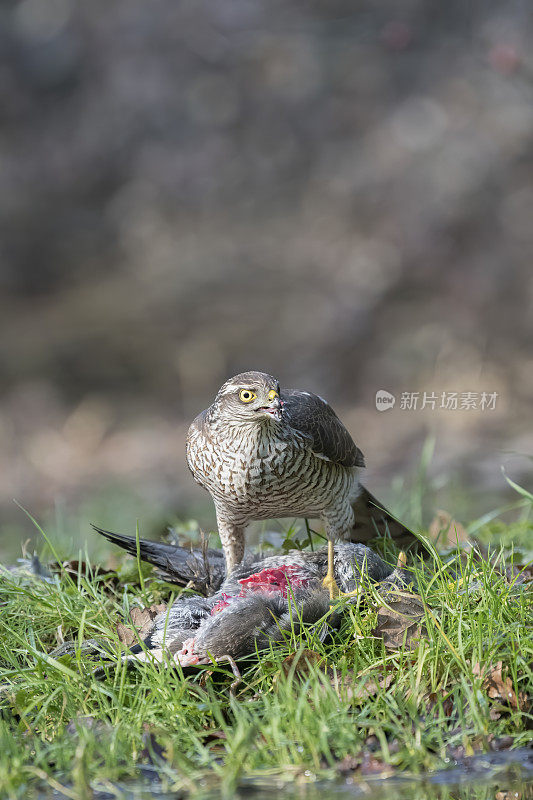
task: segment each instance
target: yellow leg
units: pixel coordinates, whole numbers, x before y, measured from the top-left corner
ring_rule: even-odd
[[[335,580],[334,571],[334,543],[330,539],[328,542],[328,568],[327,573],[323,581],[323,587],[329,590],[330,599],[337,599],[340,595],[340,590]]]
[[[323,581],[323,587],[329,591],[331,601],[340,597],[353,597],[357,596],[359,590],[357,589],[347,593],[341,592],[336,582],[334,574],[334,544],[330,539],[328,542],[328,568],[327,573]],[[406,564],[406,556],[405,552],[401,551],[398,557],[396,569],[403,569]]]

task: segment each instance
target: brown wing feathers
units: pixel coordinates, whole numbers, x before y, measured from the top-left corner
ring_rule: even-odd
[[[356,446],[348,432],[329,404],[317,395],[311,393],[295,391],[281,394],[281,398],[283,405],[283,414],[291,427],[310,438],[312,450],[318,455],[346,467],[358,466],[363,467],[365,463],[361,450]]]
[[[348,432],[329,404],[318,396],[310,393],[293,391],[281,395],[284,415],[291,426],[310,438],[310,446],[315,453],[346,467],[354,466],[365,467],[363,454],[355,444]],[[388,535],[403,549],[418,549],[420,545],[419,539],[407,528],[391,516],[363,486],[353,506],[356,522],[346,539],[357,542],[367,542],[378,537]]]

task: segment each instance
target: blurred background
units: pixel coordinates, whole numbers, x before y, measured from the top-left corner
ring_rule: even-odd
[[[422,517],[441,507],[467,521],[515,498],[501,470],[531,489],[533,371],[532,332],[533,304],[533,13],[529,0],[404,0],[218,0],[90,0],[5,0],[0,9],[0,555],[16,552],[36,531],[13,497],[53,535],[63,535],[77,546],[92,538],[88,521],[126,532],[158,535],[170,521],[195,517],[208,529],[215,524],[212,503],[188,474],[183,450],[187,426],[228,376],[248,368],[272,372],[284,386],[314,390],[331,401],[367,457],[366,485],[400,513],[408,513],[413,484],[424,480]],[[381,389],[395,395],[394,407],[378,411],[375,399]]]

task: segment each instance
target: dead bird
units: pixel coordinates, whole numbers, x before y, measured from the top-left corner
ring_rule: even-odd
[[[189,550],[185,548],[112,533],[99,528],[94,529],[124,549],[157,566],[168,580],[182,586],[187,585],[204,592],[211,591],[208,596],[184,595],[176,599],[171,607],[157,617],[151,630],[142,643],[131,648],[130,653],[137,660],[163,660],[168,656],[184,667],[216,661],[229,661],[236,671],[235,660],[283,641],[293,632],[297,633],[305,626],[320,624],[319,635],[321,639],[341,623],[340,609],[332,609],[329,594],[322,583],[328,568],[328,548],[315,551],[294,551],[269,557],[247,553],[244,560],[226,578],[224,557],[221,551],[211,548]],[[403,589],[411,583],[411,577],[403,565],[396,569],[363,544],[338,542],[334,548],[334,568],[336,581],[343,592],[352,592],[361,587],[366,578],[382,584],[388,589],[395,585]]]

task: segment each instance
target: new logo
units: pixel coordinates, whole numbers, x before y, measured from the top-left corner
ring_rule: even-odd
[[[379,411],[384,411],[392,409],[395,405],[396,399],[394,395],[385,390],[379,390],[376,392],[375,401],[376,409]]]

